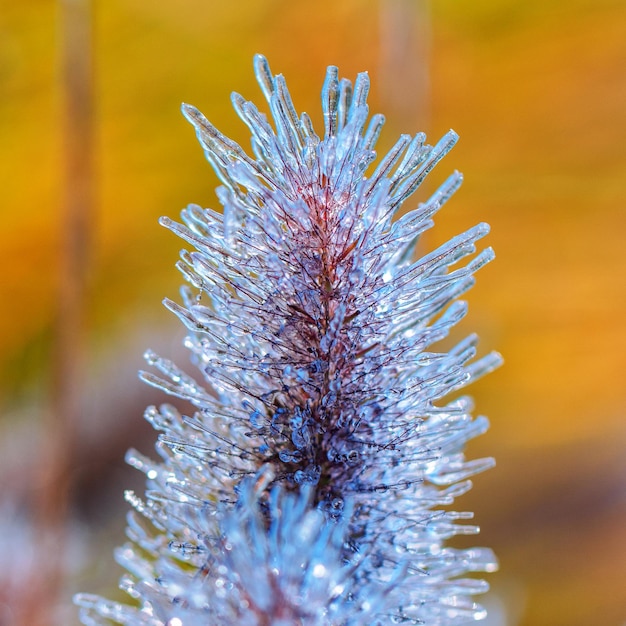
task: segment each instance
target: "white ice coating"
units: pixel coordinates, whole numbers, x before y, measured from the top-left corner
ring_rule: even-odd
[[[83,593],[76,597],[84,624],[173,625],[239,624],[260,626],[389,624],[401,623],[450,626],[485,617],[473,596],[486,590],[486,583],[465,574],[495,569],[495,559],[488,548],[454,549],[445,544],[451,536],[478,532],[477,526],[458,524],[472,515],[448,510],[455,498],[471,488],[469,477],[492,466],[492,459],[465,460],[465,442],[488,429],[486,417],[472,418],[472,401],[458,391],[499,364],[497,353],[475,360],[477,336],[467,337],[446,353],[434,347],[467,312],[459,296],[472,286],[475,272],[494,257],[490,247],[476,253],[476,244],[489,230],[482,223],[418,259],[414,255],[419,235],[432,226],[432,217],[461,184],[462,176],[454,172],[431,197],[397,219],[395,213],[458,139],[452,130],[431,147],[423,134],[403,135],[375,167],[374,147],[384,120],[379,114],[368,120],[368,76],[360,73],[353,85],[330,66],[322,92],[324,136],[318,137],[307,114],[297,114],[282,76],[273,76],[264,57],[255,57],[256,76],[268,103],[273,123],[252,103],[234,93],[233,106],[250,130],[253,156],[222,134],[192,106],[182,106],[222,184],[218,191],[223,213],[191,205],[182,212],[182,224],[163,218],[161,222],[195,248],[183,252],[178,266],[189,285],[182,290],[182,304],[164,301],[190,331],[185,342],[199,371],[194,379],[171,362],[148,351],[145,358],[159,374],[143,373],[143,380],[197,407],[192,415],[182,415],[170,405],[148,408],[146,417],[160,433],[157,463],[132,450],[127,461],[147,476],[145,499],[130,493],[129,542],[115,556],[129,572],[120,584],[139,604],[133,608]]]

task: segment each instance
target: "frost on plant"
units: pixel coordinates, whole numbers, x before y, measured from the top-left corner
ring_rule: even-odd
[[[318,137],[306,112],[298,117],[282,76],[273,76],[264,57],[255,57],[256,76],[269,106],[272,122],[252,103],[234,93],[233,106],[252,133],[252,156],[222,134],[191,106],[182,107],[222,184],[217,191],[224,214],[192,205],[182,212],[182,224],[164,218],[161,222],[190,245],[178,266],[188,284],[182,291],[182,303],[164,301],[190,331],[185,342],[200,373],[193,379],[168,360],[149,352],[146,358],[156,373],[142,373],[144,381],[194,405],[195,413],[183,416],[171,405],[147,408],[146,417],[159,432],[158,463],[131,450],[127,462],[147,474],[146,498],[126,494],[135,510],[128,516],[128,542],[115,556],[128,572],[120,584],[136,602],[131,607],[84,594],[77,596],[83,623],[155,626],[256,625],[348,625],[405,623],[446,626],[483,618],[484,612],[472,597],[486,590],[486,583],[466,574],[495,569],[495,559],[488,548],[455,549],[445,544],[454,535],[476,533],[477,526],[457,523],[473,516],[448,510],[455,498],[470,489],[469,477],[493,465],[491,459],[465,461],[464,443],[487,429],[487,419],[471,417],[472,401],[457,391],[500,363],[496,353],[475,361],[477,337],[470,336],[445,353],[433,348],[467,312],[459,296],[474,284],[473,273],[494,257],[490,248],[476,254],[476,242],[489,231],[482,223],[420,258],[413,257],[420,234],[432,226],[432,217],[461,184],[461,175],[454,172],[429,199],[394,220],[395,213],[458,139],[451,130],[433,148],[422,133],[402,136],[376,166],[374,147],[385,118],[378,114],[368,120],[368,75],[360,74],[353,85],[330,66],[322,91],[324,134]]]

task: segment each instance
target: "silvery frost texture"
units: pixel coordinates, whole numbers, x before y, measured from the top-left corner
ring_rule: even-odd
[[[161,222],[195,249],[182,252],[178,267],[189,284],[182,289],[182,303],[164,301],[190,331],[185,343],[200,374],[193,379],[173,363],[150,352],[146,356],[155,373],[142,373],[144,381],[196,407],[185,416],[171,405],[147,408],[146,418],[159,432],[158,463],[131,449],[127,462],[147,474],[146,498],[129,493],[128,543],[117,551],[116,560],[128,571],[120,585],[137,602],[131,607],[83,593],[76,597],[84,625],[119,623],[136,626],[200,626],[222,624],[265,626],[394,624],[401,623],[450,626],[484,618],[485,612],[472,598],[488,585],[467,573],[495,570],[494,554],[487,548],[457,549],[446,545],[451,536],[476,533],[477,526],[459,523],[473,514],[449,511],[449,505],[472,486],[468,477],[492,466],[492,459],[464,460],[465,442],[488,429],[485,417],[472,418],[472,401],[458,391],[500,363],[496,353],[475,361],[477,337],[472,334],[445,353],[433,348],[466,313],[466,304],[457,298],[472,286],[474,272],[494,257],[490,248],[476,254],[476,242],[489,231],[482,223],[415,261],[416,244],[438,210],[461,184],[462,176],[454,172],[428,200],[398,217],[393,216],[458,139],[451,130],[434,147],[426,144],[424,134],[403,135],[376,166],[374,147],[385,118],[378,114],[368,120],[368,76],[360,73],[353,85],[329,66],[322,92],[324,136],[318,137],[307,114],[297,115],[282,75],[273,76],[264,57],[255,57],[256,76],[268,104],[272,122],[252,103],[234,93],[233,106],[252,133],[252,156],[222,134],[192,106],[182,106],[223,186],[216,189],[224,214],[192,204],[182,212],[182,224],[163,218]]]

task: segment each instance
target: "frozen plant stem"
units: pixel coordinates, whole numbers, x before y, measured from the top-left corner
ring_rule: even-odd
[[[233,106],[252,133],[253,158],[188,105],[182,106],[223,186],[217,189],[224,215],[192,204],[182,212],[182,224],[163,218],[161,222],[196,249],[183,252],[178,266],[189,285],[182,290],[183,304],[164,301],[190,331],[185,342],[201,375],[199,382],[150,351],[146,359],[160,374],[142,373],[143,380],[196,406],[194,415],[182,415],[171,405],[147,408],[146,417],[160,433],[157,463],[132,450],[127,461],[148,476],[145,500],[129,492],[128,542],[115,556],[128,572],[120,584],[139,604],[134,608],[82,593],[77,598],[83,623],[157,626],[254,625],[349,625],[402,623],[449,626],[485,617],[472,597],[488,587],[466,573],[494,570],[496,561],[488,548],[456,549],[445,546],[450,536],[477,532],[477,526],[456,524],[473,516],[444,509],[472,486],[468,477],[492,466],[492,459],[465,461],[464,444],[489,426],[485,417],[472,418],[472,401],[457,391],[500,364],[496,353],[475,361],[477,337],[470,336],[445,353],[432,349],[467,312],[458,297],[473,285],[473,273],[494,257],[490,248],[476,254],[475,243],[489,231],[482,223],[415,261],[413,255],[420,234],[431,226],[433,215],[461,184],[461,175],[454,172],[428,200],[394,221],[393,215],[458,139],[451,130],[432,148],[423,134],[403,135],[376,167],[373,149],[384,120],[380,114],[368,119],[368,75],[360,74],[353,85],[329,67],[322,92],[324,137],[317,136],[306,113],[297,115],[282,76],[273,76],[264,57],[255,57],[256,76],[270,107],[273,127],[254,104],[233,93]]]

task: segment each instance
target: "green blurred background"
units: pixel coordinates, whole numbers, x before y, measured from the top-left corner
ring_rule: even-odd
[[[0,0],[0,179],[2,186],[0,245],[0,624],[77,624],[69,599],[78,590],[117,595],[112,547],[123,541],[125,487],[141,490],[141,478],[123,465],[124,450],[133,445],[148,453],[155,437],[141,417],[144,405],[164,401],[158,392],[142,387],[135,375],[148,345],[185,364],[180,325],[160,307],[162,296],[175,297],[180,278],[173,266],[181,243],[157,225],[159,215],[175,216],[189,201],[217,208],[213,188],[218,184],[178,107],[182,101],[195,104],[218,127],[247,147],[247,132],[229,106],[232,89],[261,102],[251,69],[254,52],[266,54],[274,71],[286,75],[296,106],[319,122],[319,92],[327,64],[337,64],[343,77],[368,69],[372,82],[370,109],[388,116],[380,150],[390,147],[398,133],[425,130],[433,143],[451,126],[462,138],[411,207],[453,169],[463,170],[467,182],[442,212],[423,244],[424,251],[479,221],[490,222],[497,260],[481,273],[460,332],[478,331],[485,352],[495,348],[505,356],[505,367],[474,386],[477,409],[491,417],[492,430],[469,448],[471,456],[494,455],[498,463],[457,506],[474,511],[483,533],[470,542],[493,546],[500,559],[500,572],[490,577],[490,626],[623,626],[626,622],[626,147],[626,3],[622,0],[319,0],[313,3],[290,0],[92,0],[92,14],[71,22],[66,15],[81,8],[81,0]],[[84,169],[93,185],[77,225],[69,208],[79,186],[67,171],[68,152],[87,148]],[[67,531],[50,550],[42,538],[50,520]],[[92,92],[81,93],[71,78],[83,64],[89,71]],[[81,19],[93,27],[91,43],[73,38]],[[67,304],[72,275],[80,285]],[[78,113],[66,113],[77,92]],[[60,553],[64,560],[47,569]]]

